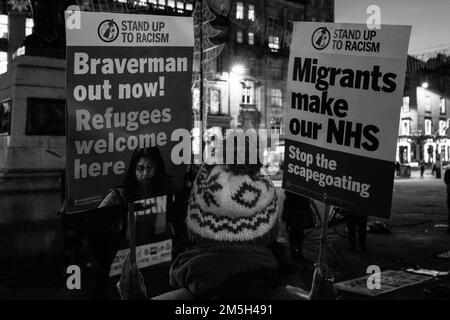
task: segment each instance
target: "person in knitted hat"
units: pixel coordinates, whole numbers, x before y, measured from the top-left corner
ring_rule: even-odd
[[[249,151],[246,150],[246,164],[203,164],[195,180],[189,201],[186,222],[189,238],[194,245],[178,255],[170,269],[170,284],[175,287],[187,289],[196,299],[269,299],[280,284],[278,277],[278,262],[269,246],[276,241],[279,229],[277,210],[277,197],[274,185],[268,176],[261,172],[262,165],[259,161],[255,164],[249,164]]]
[[[190,198],[188,216],[186,221],[191,241],[197,242],[216,241],[258,243],[266,245],[276,240],[278,229],[276,209],[277,209],[277,198],[274,187],[269,178],[258,173],[245,173],[237,171],[226,165],[218,165],[212,166],[204,165],[199,173],[195,182],[193,191]]]

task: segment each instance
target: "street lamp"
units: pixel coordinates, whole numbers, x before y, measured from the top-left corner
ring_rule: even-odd
[[[245,69],[243,65],[240,64],[236,64],[238,65],[234,65],[231,69],[231,73],[232,72],[236,74],[241,75],[245,73]]]

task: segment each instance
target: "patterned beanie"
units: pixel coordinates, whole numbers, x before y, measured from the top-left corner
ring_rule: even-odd
[[[186,221],[190,240],[195,242],[216,241],[239,242],[249,242],[255,244],[267,244],[275,241],[278,235],[277,198],[275,188],[269,177],[261,173],[253,175],[235,173],[226,165],[203,165],[196,177],[189,201],[188,210]]]

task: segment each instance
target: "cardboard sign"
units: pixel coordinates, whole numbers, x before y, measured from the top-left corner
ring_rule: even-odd
[[[136,264],[139,269],[145,268],[154,265],[162,263],[171,261],[172,247],[172,239],[167,240],[149,244],[138,246],[136,248]],[[121,274],[122,270],[122,266],[130,250],[129,248],[126,249],[118,250],[114,259],[111,265],[110,270],[109,276],[112,277]]]
[[[67,64],[67,162],[66,172],[68,212],[96,209],[113,187],[123,185],[134,149],[153,147],[158,149],[165,165],[165,172],[175,192],[181,186],[185,165],[175,165],[171,160],[171,151],[176,142],[171,141],[171,134],[177,129],[191,130],[191,95],[192,68],[194,39],[192,17],[181,17],[82,12],[66,12]]]
[[[369,296],[375,296],[383,294],[428,281],[434,278],[430,277],[430,276],[414,274],[398,270],[387,270],[380,273],[380,289],[369,289],[367,284],[368,280],[368,276],[359,277],[338,283],[334,285],[336,289],[348,292]]]
[[[396,142],[404,84],[408,43],[411,27],[384,25],[378,30],[369,30],[366,25],[298,22],[294,26],[294,36],[290,53],[287,86],[288,104],[285,117],[286,136],[285,163],[283,178],[283,188],[345,209],[388,218],[391,210]]]

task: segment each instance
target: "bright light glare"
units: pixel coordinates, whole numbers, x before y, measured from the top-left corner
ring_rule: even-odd
[[[233,73],[240,74],[244,74],[245,70],[243,66],[241,65],[234,65],[231,70]]]

